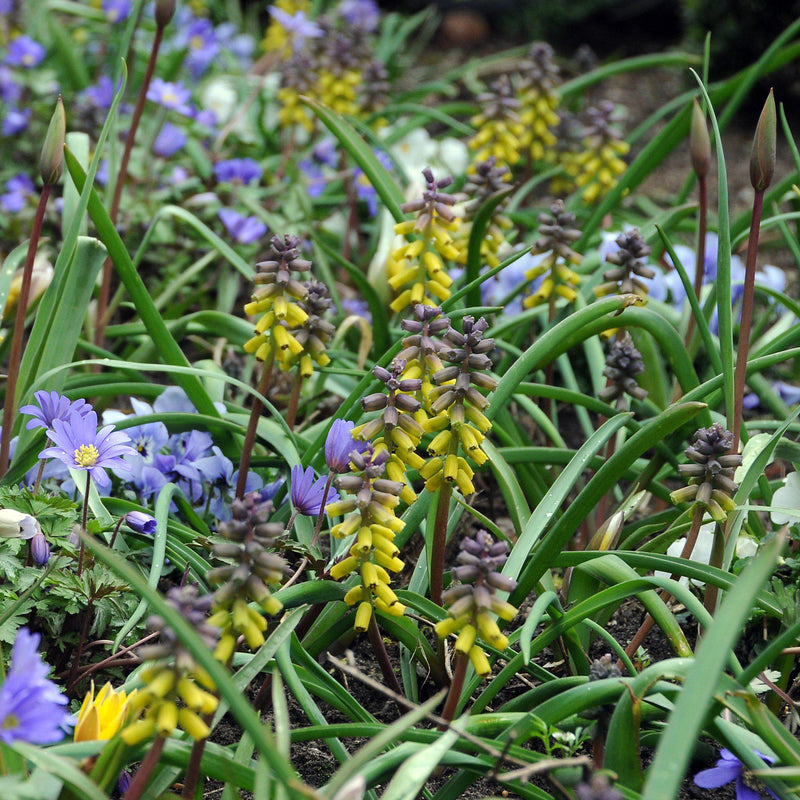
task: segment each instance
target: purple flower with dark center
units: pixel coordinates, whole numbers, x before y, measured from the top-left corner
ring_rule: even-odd
[[[190,103],[191,91],[182,84],[165,81],[159,78],[153,78],[147,93],[147,99],[160,105],[169,110],[173,110],[182,115],[190,117],[194,116],[194,110]]]
[[[218,211],[218,215],[230,236],[237,242],[241,244],[253,244],[266,234],[267,226],[255,216],[249,217],[240,214],[232,209],[222,208]]]
[[[325,446],[325,460],[330,470],[337,473],[344,473],[350,471],[350,455],[353,451],[364,453],[367,447],[367,442],[355,440],[352,435],[354,422],[336,418],[327,435]]]
[[[308,19],[304,11],[299,11],[292,15],[275,5],[270,5],[268,10],[272,18],[291,35],[292,43],[292,50],[296,52],[301,49],[306,39],[320,37],[324,34],[322,28],[316,23]]]
[[[6,193],[0,196],[0,210],[10,214],[17,213],[22,210],[25,206],[29,197],[31,197],[34,191],[34,184],[30,177],[23,173],[21,173],[9,179],[6,183]]]
[[[125,472],[127,468],[122,456],[135,454],[126,433],[114,430],[114,425],[108,425],[97,431],[97,413],[92,410],[84,415],[74,411],[70,412],[68,420],[54,419],[52,428],[46,433],[55,445],[45,449],[39,454],[40,458],[56,458],[71,468],[87,472],[99,487],[110,487],[110,478],[106,472],[107,468]]]
[[[263,171],[258,162],[251,158],[234,158],[216,163],[214,167],[215,176],[218,182],[234,182],[246,185],[260,180]]]
[[[105,14],[108,21],[113,24],[123,21],[130,15],[132,7],[131,0],[103,0],[101,8]]]
[[[291,468],[291,500],[296,512],[308,516],[317,516],[321,511],[326,478],[321,477],[315,481],[314,469],[308,466],[304,471],[302,467],[298,465]],[[335,489],[331,488],[326,499],[326,504],[335,502],[339,497]]]
[[[697,773],[694,777],[694,782],[698,787],[711,789],[719,788],[735,780],[736,784],[736,800],[760,800],[760,791],[748,785],[749,778],[749,771],[733,753],[723,748],[720,752],[721,757],[717,762],[715,767]],[[773,758],[756,751],[760,758],[770,764],[774,762]],[[767,789],[768,793],[776,800],[780,800],[773,792]]]
[[[51,668],[42,661],[37,649],[40,639],[40,634],[32,634],[25,628],[19,628],[12,650],[11,664],[4,682],[0,688],[0,741],[9,744],[19,740],[38,745],[54,743],[61,740],[65,734],[64,728],[71,724],[71,716],[66,707],[68,700],[59,690],[55,683],[46,678]]]
[[[338,7],[338,12],[340,16],[352,25],[367,32],[372,32],[377,28],[380,18],[380,11],[375,0],[342,0]]]
[[[18,135],[27,129],[32,113],[32,108],[18,109],[10,105],[5,110],[0,131],[2,135],[8,137]]]
[[[10,66],[29,68],[35,67],[44,59],[45,53],[45,49],[42,45],[26,35],[21,35],[12,40],[9,46],[5,61]]]
[[[165,122],[153,143],[153,152],[158,156],[164,158],[169,158],[184,147],[187,141],[186,135],[180,127],[169,122]]]
[[[156,519],[150,515],[139,511],[131,511],[126,514],[125,521],[128,526],[133,530],[139,533],[150,535],[155,534],[157,526]]]
[[[37,405],[27,405],[20,408],[20,413],[35,417],[27,422],[26,429],[33,429],[39,427],[47,429],[53,427],[54,420],[59,419],[66,422],[72,412],[85,416],[92,411],[92,406],[83,399],[73,401],[55,391],[38,391],[33,394]]]

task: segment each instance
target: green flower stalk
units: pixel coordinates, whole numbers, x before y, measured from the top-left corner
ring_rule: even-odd
[[[413,415],[421,410],[421,402],[412,394],[420,391],[423,382],[419,379],[402,377],[407,365],[404,360],[395,357],[388,369],[380,366],[373,367],[373,375],[386,385],[387,393],[374,393],[362,399],[362,408],[367,412],[382,410],[379,416],[353,430],[354,437],[363,441],[372,440],[376,451],[385,450],[389,456],[386,465],[386,472],[390,479],[404,485],[399,496],[408,505],[417,498],[408,482],[407,469],[419,469],[426,463],[415,451],[425,431]]]
[[[549,300],[552,312],[556,296],[561,296],[569,302],[575,301],[577,293],[573,287],[579,283],[579,276],[570,268],[569,264],[579,264],[583,257],[571,249],[571,243],[580,238],[581,232],[574,227],[575,219],[574,213],[566,211],[562,200],[557,200],[550,206],[550,214],[544,213],[539,215],[539,237],[532,247],[531,252],[536,255],[546,255],[543,260],[525,273],[526,280],[530,282],[541,276],[546,276],[537,290],[522,301],[525,307],[530,308]]]
[[[508,638],[501,632],[494,615],[510,622],[517,614],[516,607],[494,595],[496,591],[512,592],[518,583],[499,572],[507,559],[508,549],[507,542],[494,542],[492,536],[482,529],[471,538],[464,539],[457,559],[458,565],[450,571],[456,582],[443,593],[443,601],[448,607],[448,616],[434,626],[441,640],[458,633],[455,645],[456,665],[454,676],[442,715],[447,720],[452,719],[462,690],[467,663],[471,662],[476,672],[483,678],[491,673],[491,666],[485,653],[476,640],[481,639],[496,649],[503,650],[508,646]]]
[[[474,172],[468,175],[465,193],[471,199],[464,205],[464,216],[454,239],[454,243],[460,253],[456,261],[464,266],[467,261],[469,241],[475,216],[490,198],[500,192],[508,190],[512,186],[506,181],[512,176],[504,165],[496,166],[496,158],[493,156],[474,165]],[[481,243],[481,261],[490,268],[496,267],[501,263],[497,253],[506,242],[505,232],[513,226],[511,220],[503,214],[502,209],[506,202],[507,197],[495,209],[484,233]]]
[[[690,154],[692,167],[698,179],[698,213],[697,252],[695,262],[695,272],[693,285],[695,297],[700,300],[704,275],[707,222],[707,176],[710,164],[711,152],[710,139],[704,113],[696,97],[693,102],[690,132]],[[685,341],[687,348],[690,346],[695,326],[694,314],[689,315]]]
[[[426,167],[422,172],[427,184],[421,199],[402,204],[403,213],[416,213],[416,218],[395,224],[395,233],[406,237],[406,242],[394,251],[387,266],[388,281],[392,289],[397,295],[389,306],[396,314],[415,304],[435,305],[449,299],[452,280],[444,265],[444,261],[456,261],[459,257],[459,250],[454,245],[452,234],[458,229],[460,222],[452,208],[456,201],[456,197],[441,191],[452,183],[452,177],[447,177],[436,181],[430,168]]]
[[[615,107],[611,101],[602,101],[597,108],[588,109],[589,122],[584,131],[583,150],[567,162],[567,170],[571,173],[577,187],[583,189],[582,198],[587,204],[591,204],[602,198],[617,184],[619,176],[626,170],[626,164],[622,159],[628,152],[630,148],[613,126]]]
[[[243,636],[249,648],[254,651],[263,644],[267,623],[262,614],[249,606],[250,601],[256,604],[267,614],[274,615],[280,612],[282,605],[271,593],[269,587],[278,586],[286,573],[286,562],[274,550],[275,540],[284,532],[281,523],[268,523],[272,502],[260,503],[260,495],[256,492],[232,503],[232,521],[221,524],[218,532],[227,540],[213,545],[212,554],[229,562],[224,566],[213,569],[206,575],[210,583],[219,586],[214,594],[213,613],[208,623],[220,630],[220,638],[214,656],[223,663],[228,663],[233,656],[239,636]]]
[[[521,146],[529,152],[533,161],[553,160],[553,150],[556,144],[556,136],[553,131],[560,121],[558,113],[559,97],[554,89],[559,79],[559,70],[554,61],[554,52],[552,47],[544,42],[535,42],[521,64],[522,83],[518,95],[521,103],[520,120],[523,126]]]
[[[698,430],[692,444],[684,452],[692,463],[678,466],[681,475],[689,478],[689,485],[670,493],[670,499],[676,504],[686,502],[692,503],[692,509],[701,509],[708,512],[716,522],[723,523],[727,520],[728,513],[735,509],[734,495],[739,486],[733,481],[734,470],[742,464],[742,456],[732,451],[734,435],[718,422],[710,427]]]
[[[346,515],[343,520],[332,528],[331,535],[337,538],[344,538],[356,535],[347,557],[333,565],[329,574],[335,580],[339,581],[354,573],[358,574],[360,583],[348,591],[344,599],[348,605],[357,606],[354,628],[360,632],[368,630],[374,607],[393,616],[402,616],[405,610],[390,586],[391,580],[389,572],[399,572],[405,567],[393,542],[396,535],[405,525],[395,514],[404,484],[384,477],[389,456],[386,450],[376,450],[369,442],[364,453],[351,452],[351,474],[338,476],[334,481],[335,488],[350,495],[328,505],[327,512],[330,516]]]
[[[515,97],[510,77],[503,75],[492,84],[487,92],[479,94],[476,100],[482,111],[470,120],[477,131],[468,144],[469,149],[475,151],[475,161],[483,161],[494,156],[499,166],[513,167],[521,158],[525,128],[520,115],[522,105],[519,99]]]
[[[195,740],[205,739],[211,732],[203,717],[214,712],[219,700],[213,693],[215,687],[209,675],[193,659],[161,617],[153,616],[148,621],[149,628],[160,633],[160,643],[139,648],[139,655],[148,663],[142,671],[143,686],[129,702],[130,723],[121,731],[122,739],[131,747],[155,735],[164,739],[179,727]],[[196,586],[170,589],[167,595],[168,602],[188,620],[210,649],[215,646],[219,630],[209,624],[206,615],[212,596],[199,596]]]

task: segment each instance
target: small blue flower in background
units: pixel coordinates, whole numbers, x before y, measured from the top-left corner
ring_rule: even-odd
[[[108,21],[113,24],[123,21],[130,15],[132,8],[132,4],[131,0],[103,0],[101,8],[105,14]]]
[[[17,213],[25,207],[28,199],[33,195],[35,187],[30,177],[23,172],[7,180],[5,185],[6,191],[0,198],[0,210],[6,213],[13,214]]]
[[[237,242],[241,244],[253,244],[267,233],[267,227],[258,217],[248,217],[241,214],[232,209],[222,208],[217,213],[230,236]]]
[[[26,405],[19,408],[20,413],[33,416],[26,424],[26,429],[33,429],[39,427],[46,428],[52,428],[54,420],[59,419],[66,422],[72,412],[85,416],[92,411],[92,406],[83,399],[71,400],[55,391],[38,391],[33,394],[37,405]]]
[[[220,45],[212,22],[206,18],[192,18],[187,24],[179,28],[172,44],[175,49],[186,49],[187,53],[185,63],[193,79],[197,80],[208,68],[220,52]]]
[[[234,24],[229,22],[224,22],[216,27],[216,37],[222,49],[235,57],[242,68],[246,70],[251,66],[256,46],[255,39],[250,35],[240,33]]]
[[[148,535],[152,535],[156,533],[157,524],[156,519],[150,515],[139,511],[131,511],[126,514],[125,521],[128,526],[134,531]]]
[[[378,26],[380,18],[380,10],[374,0],[342,0],[337,9],[339,15],[352,25],[366,32],[373,32]]]
[[[8,68],[5,64],[0,64],[0,97],[5,103],[13,105],[19,101],[22,95],[22,86],[15,81],[14,76],[14,72]]]
[[[292,50],[297,53],[302,47],[307,38],[317,38],[323,36],[323,30],[317,23],[307,19],[305,11],[299,11],[292,15],[275,5],[270,5],[268,10],[273,19],[277,22],[292,36]]]
[[[321,477],[315,481],[315,475],[312,467],[308,467],[304,470],[300,465],[292,467],[290,479],[291,483],[291,500],[296,512],[308,516],[317,516],[321,510],[326,479]],[[325,505],[339,500],[339,494],[331,487]]]
[[[354,451],[362,454],[367,448],[367,442],[353,439],[352,433],[354,426],[354,422],[341,419],[335,419],[328,433],[324,449],[326,462],[330,470],[337,473],[344,473],[350,471],[350,454]]]
[[[46,433],[55,445],[45,449],[39,454],[39,458],[56,458],[71,468],[88,472],[98,487],[108,488],[111,482],[105,468],[121,471],[128,471],[122,456],[135,454],[126,433],[114,430],[114,425],[108,425],[97,431],[97,414],[92,410],[84,415],[75,411],[70,412],[68,420],[54,419],[52,428]]]
[[[187,137],[182,128],[169,122],[165,122],[153,143],[153,152],[158,156],[164,158],[169,158],[184,147],[187,141]]]
[[[238,183],[246,185],[260,180],[263,172],[262,167],[253,158],[235,158],[217,162],[214,167],[214,174],[218,182],[229,182]]]
[[[354,182],[356,187],[357,197],[366,203],[370,216],[374,217],[378,214],[379,208],[377,192],[372,185],[364,173],[360,168],[356,168],[353,173]],[[375,150],[374,152],[377,159],[388,171],[392,170],[394,165],[389,156],[383,150]]]
[[[192,92],[181,83],[174,83],[165,81],[159,78],[153,78],[147,93],[147,99],[158,104],[167,109],[175,111],[184,116],[193,117],[195,112],[190,102]]]
[[[68,700],[53,682],[47,678],[50,667],[43,662],[37,650],[41,635],[31,633],[25,628],[19,628],[12,648],[11,663],[7,676],[0,689],[0,741],[9,744],[20,741],[41,745],[58,742],[65,736],[65,728],[72,724],[72,719],[66,707]]]
[[[318,162],[333,168],[337,166],[338,162],[337,141],[332,137],[326,137],[319,142],[314,148],[312,152],[312,157]]]
[[[42,45],[26,35],[21,35],[12,40],[9,45],[5,60],[6,65],[27,68],[32,68],[38,66],[45,57],[45,49]]]
[[[108,109],[112,105],[114,94],[114,87],[112,79],[104,74],[98,79],[97,83],[88,87],[78,94],[78,101],[82,103],[87,103],[101,109]]]
[[[748,786],[745,780],[747,769],[738,758],[726,749],[721,749],[720,754],[721,758],[717,762],[715,767],[697,773],[694,777],[694,783],[699,787],[712,789],[721,787],[735,780],[736,784],[736,800],[760,800],[760,792]],[[773,758],[756,751],[760,758],[770,764],[774,762]],[[776,800],[780,799],[767,788],[768,793]]]
[[[367,302],[359,298],[342,298],[342,309],[346,315],[352,315],[361,317],[371,323],[372,321],[372,316]]]
[[[8,106],[5,111],[0,129],[0,133],[6,137],[18,135],[27,129],[32,113],[32,108],[18,109],[12,106]]]

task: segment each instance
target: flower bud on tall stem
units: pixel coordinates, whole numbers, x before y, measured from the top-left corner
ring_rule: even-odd
[[[745,269],[745,278],[737,360],[734,381],[734,404],[732,425],[734,437],[733,447],[735,452],[739,449],[746,370],[753,311],[754,287],[759,231],[762,213],[764,192],[770,184],[774,172],[776,155],[776,107],[771,89],[758,123],[754,140],[750,168],[750,179],[755,192],[754,197]]]

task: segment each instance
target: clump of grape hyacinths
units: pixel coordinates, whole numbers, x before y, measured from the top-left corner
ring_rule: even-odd
[[[385,450],[389,456],[386,465],[386,472],[392,480],[403,482],[400,498],[405,502],[411,504],[417,497],[408,482],[407,469],[420,469],[425,461],[415,452],[425,431],[413,414],[421,410],[421,402],[412,394],[421,390],[423,382],[417,378],[403,377],[407,365],[403,359],[395,358],[387,368],[376,365],[373,369],[373,375],[386,385],[386,393],[377,392],[362,398],[361,404],[365,412],[382,411],[377,417],[354,429],[354,435],[361,440],[372,440],[376,450]]]
[[[530,157],[535,161],[548,160],[556,143],[556,137],[553,130],[558,124],[560,119],[556,110],[559,104],[559,97],[555,89],[559,79],[559,70],[554,60],[554,49],[546,42],[535,42],[521,62],[521,84],[518,91],[518,96],[521,104],[520,117],[523,127],[521,146],[530,153]]]
[[[649,292],[649,282],[656,275],[655,270],[647,265],[647,259],[652,251],[637,228],[621,233],[615,240],[618,250],[609,253],[605,260],[614,266],[603,274],[603,283],[594,289],[597,297],[614,294],[634,294],[642,300],[646,300]]]
[[[681,475],[689,479],[689,485],[674,491],[669,496],[674,503],[690,502],[693,508],[706,510],[716,522],[725,522],[728,513],[736,508],[733,496],[739,487],[733,480],[736,468],[742,464],[742,455],[731,452],[733,445],[733,435],[718,422],[709,427],[698,430],[691,445],[683,452],[693,463],[679,465],[678,469]]]
[[[195,740],[205,739],[211,731],[203,717],[214,712],[218,704],[214,684],[206,670],[196,663],[191,655],[180,642],[173,631],[159,615],[148,618],[149,629],[160,633],[158,644],[142,646],[137,653],[146,663],[140,675],[144,685],[129,702],[131,721],[121,732],[122,739],[129,745],[136,745],[156,735],[165,739],[178,727]],[[216,646],[219,630],[210,624],[207,615],[212,599],[211,595],[200,596],[196,586],[169,589],[166,600],[193,628],[211,650]]]
[[[309,318],[301,303],[308,300],[308,288],[299,279],[299,274],[308,271],[312,264],[301,257],[298,237],[274,235],[271,239],[269,252],[266,261],[258,262],[251,302],[245,305],[245,313],[249,315],[260,315],[255,328],[255,335],[243,346],[246,352],[254,354],[259,361],[265,362],[275,360],[279,365],[288,364],[294,358],[300,357],[304,348],[291,331],[304,325]]]
[[[635,376],[644,371],[645,367],[641,354],[636,348],[630,335],[626,332],[616,336],[607,356],[603,374],[608,380],[607,386],[598,393],[599,398],[605,402],[610,403],[616,401],[621,404],[626,394],[638,400],[644,400],[648,392],[638,385]]]
[[[499,166],[513,167],[521,158],[525,128],[520,116],[522,104],[516,96],[509,76],[501,75],[486,91],[478,95],[476,99],[482,111],[470,120],[477,131],[468,144],[469,148],[475,152],[474,161],[483,161],[493,156]]]
[[[427,166],[422,173],[427,184],[421,199],[402,204],[403,213],[416,213],[416,218],[395,224],[395,232],[405,237],[406,241],[392,253],[387,269],[389,285],[397,295],[391,303],[389,308],[398,313],[409,307],[418,304],[435,305],[448,299],[453,281],[445,268],[444,261],[456,261],[459,257],[459,249],[454,245],[452,234],[458,229],[460,222],[452,207],[456,204],[456,196],[441,191],[453,182],[451,176],[436,180],[431,169]]]
[[[218,587],[214,593],[213,614],[208,623],[220,629],[220,638],[214,655],[225,664],[232,658],[240,634],[251,649],[255,650],[263,644],[267,623],[262,614],[249,606],[250,601],[256,604],[267,614],[274,615],[282,609],[282,605],[271,593],[270,588],[279,585],[286,571],[286,563],[274,550],[275,540],[284,532],[281,523],[269,523],[272,501],[263,502],[258,491],[232,502],[232,519],[220,525],[218,533],[226,540],[212,545],[212,555],[227,562],[224,566],[214,568],[207,575],[209,582]]]
[[[511,176],[505,164],[497,165],[496,157],[492,156],[486,160],[478,162],[468,177],[465,192],[468,199],[464,206],[464,214],[454,242],[459,251],[458,263],[466,265],[469,241],[476,215],[488,200],[500,192],[506,191],[512,187],[507,181]],[[498,253],[506,242],[505,231],[512,227],[512,221],[502,213],[507,197],[495,207],[481,239],[481,261],[490,268],[497,267],[500,263]]]
[[[616,107],[611,101],[603,101],[596,107],[588,110],[589,123],[585,126],[581,151],[572,156],[567,163],[567,170],[572,176],[578,188],[583,188],[582,199],[587,203],[591,204],[602,198],[617,184],[619,176],[625,171],[627,165],[622,159],[628,152],[630,147],[622,138],[615,125]]]
[[[573,287],[579,283],[579,276],[571,269],[570,264],[579,264],[583,258],[571,248],[571,244],[581,237],[581,233],[575,226],[575,214],[566,210],[563,200],[557,200],[550,206],[550,213],[539,214],[539,237],[532,247],[531,253],[545,257],[525,273],[526,280],[531,282],[542,277],[541,283],[534,293],[525,298],[523,305],[528,309],[549,300],[553,303],[557,295],[572,303],[578,294]]]
[[[394,514],[405,484],[384,477],[389,456],[387,450],[377,450],[368,442],[364,453],[350,452],[351,470],[349,474],[337,476],[333,483],[337,489],[350,495],[326,506],[330,516],[345,515],[344,520],[331,528],[331,535],[337,538],[356,537],[348,556],[331,567],[330,576],[335,580],[341,580],[353,573],[359,574],[359,583],[348,591],[344,599],[349,606],[357,605],[354,627],[356,631],[366,631],[371,619],[374,607],[393,616],[402,616],[405,610],[390,586],[391,580],[389,572],[400,572],[404,566],[394,541],[395,535],[403,529],[404,523]]]
[[[480,638],[495,649],[502,650],[508,645],[508,639],[500,630],[494,615],[508,622],[516,616],[517,608],[496,596],[496,591],[511,592],[516,588],[516,582],[500,573],[510,549],[505,541],[495,542],[490,534],[484,530],[480,530],[471,538],[464,538],[457,560],[458,565],[451,570],[451,577],[458,582],[443,592],[443,600],[448,609],[448,617],[435,625],[437,636],[443,638],[458,633],[454,651],[467,656],[478,674],[482,676],[488,675],[491,669],[487,656],[476,640]]]
[[[463,334],[449,326],[443,337],[449,347],[441,352],[441,360],[447,365],[433,375],[435,386],[429,394],[431,417],[423,426],[427,432],[438,431],[428,446],[432,458],[419,470],[429,491],[436,491],[443,482],[456,485],[465,497],[475,491],[472,479],[474,472],[464,457],[458,455],[460,447],[479,467],[488,459],[481,446],[492,422],[483,414],[490,402],[479,390],[494,390],[497,380],[486,372],[492,365],[489,354],[494,347],[494,339],[483,337],[489,325],[484,317],[477,320],[468,315],[463,318]]]

